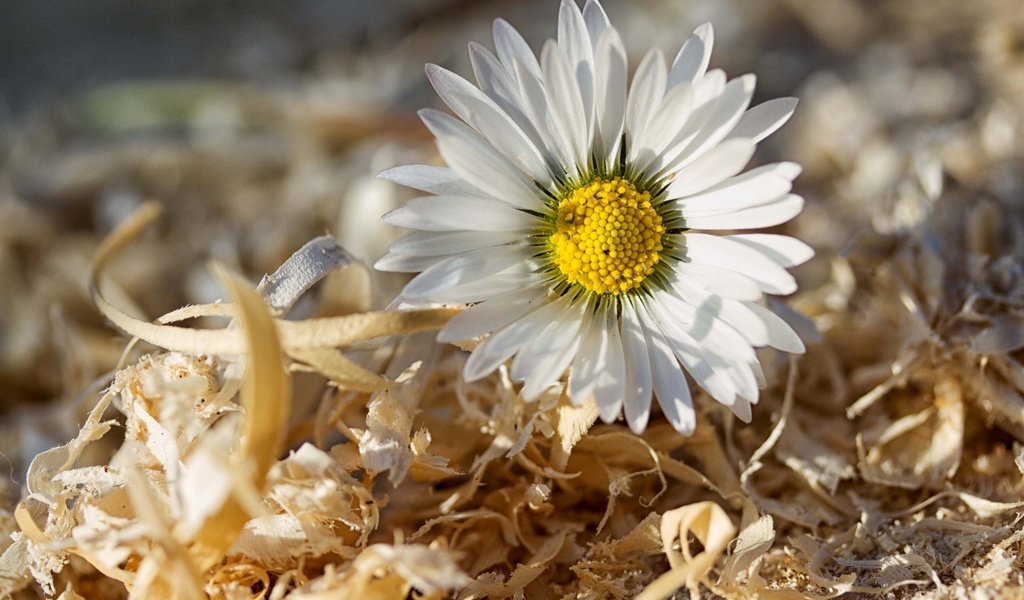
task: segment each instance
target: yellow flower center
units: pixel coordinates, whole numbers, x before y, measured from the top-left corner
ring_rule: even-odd
[[[652,206],[649,192],[639,192],[631,182],[620,178],[605,180],[599,177],[573,190],[560,201],[555,231],[549,238],[554,263],[567,280],[598,294],[622,294],[638,287],[653,271],[660,258],[664,228],[661,217]]]

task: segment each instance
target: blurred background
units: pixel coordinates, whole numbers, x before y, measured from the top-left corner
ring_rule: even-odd
[[[84,280],[98,241],[139,204],[153,198],[166,206],[160,225],[111,269],[121,301],[150,319],[187,303],[207,302],[222,295],[205,268],[213,257],[258,280],[311,237],[331,232],[357,257],[372,264],[397,233],[378,223],[379,216],[411,195],[374,176],[395,164],[437,160],[431,140],[414,113],[419,107],[440,107],[423,74],[423,62],[436,62],[472,79],[465,45],[473,39],[491,47],[491,21],[501,16],[520,29],[535,48],[555,33],[556,1],[422,0],[171,1],[147,4],[128,0],[55,1],[5,0],[0,23],[0,448],[16,480],[31,456],[72,436],[95,378],[113,369],[125,342],[92,307]],[[894,237],[919,225],[940,196],[988,197],[1020,209],[1024,78],[1024,9],[1019,0],[760,0],[607,0],[604,5],[627,43],[634,67],[649,46],[661,47],[671,57],[696,25],[710,21],[716,29],[712,65],[734,76],[753,71],[759,78],[755,101],[797,95],[802,103],[794,120],[762,145],[754,161],[797,160],[806,168],[797,185],[809,207],[788,229],[818,248],[818,258],[797,273],[807,294],[832,281],[832,261],[859,243],[882,253]],[[401,282],[377,277],[365,305],[385,305]],[[321,312],[352,310],[332,303],[327,290]]]

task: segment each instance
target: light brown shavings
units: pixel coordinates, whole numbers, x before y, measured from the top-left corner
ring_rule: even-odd
[[[5,413],[0,429],[0,597],[125,598],[188,576],[194,541],[227,505],[238,509],[240,525],[211,528],[233,538],[216,563],[198,572],[202,594],[215,598],[382,597],[634,598],[671,567],[657,526],[673,509],[713,502],[738,531],[711,564],[700,593],[728,598],[1024,598],[1024,452],[1021,213],[1024,68],[1020,0],[795,1],[652,0],[632,11],[604,2],[635,58],[652,45],[673,53],[683,32],[706,20],[715,24],[714,66],[758,74],[758,95],[800,97],[794,120],[759,146],[756,163],[795,160],[805,167],[795,184],[807,207],[785,230],[814,245],[819,257],[794,271],[802,292],[784,302],[815,321],[820,337],[799,326],[809,349],[787,379],[785,358],[763,351],[767,382],[750,424],[742,424],[693,387],[699,414],[695,436],[681,439],[653,407],[649,429],[639,439],[620,424],[596,424],[594,405],[573,406],[557,385],[536,403],[525,403],[506,371],[470,384],[460,378],[466,353],[434,344],[434,332],[455,308],[389,317],[381,311],[405,280],[365,269],[397,235],[377,217],[416,194],[373,176],[394,165],[440,161],[411,108],[429,97],[420,66],[426,55],[465,76],[473,67],[451,41],[479,39],[496,15],[508,18],[533,44],[551,35],[550,2],[416,2],[414,17],[395,31],[376,26],[363,50],[321,48],[322,38],[257,21],[260,57],[285,47],[271,83],[116,82],[6,120],[0,143],[0,375]],[[238,305],[217,300],[225,291],[206,267],[211,256],[256,280],[288,281],[291,254],[302,247],[335,251],[324,230],[338,235],[348,267],[329,276],[314,268],[270,314],[284,350],[278,364],[290,374],[292,417],[271,428],[283,432],[281,445],[268,444],[259,469],[234,462],[248,431],[239,395],[249,363]],[[125,347],[87,295],[89,264],[101,237],[148,199],[161,198],[167,214],[96,280],[115,320],[147,339]],[[693,534],[671,549],[701,551]]]

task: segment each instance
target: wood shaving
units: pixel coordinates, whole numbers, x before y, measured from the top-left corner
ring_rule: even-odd
[[[463,381],[464,349],[436,344],[433,333],[460,309],[386,310],[404,280],[367,269],[396,234],[376,220],[408,195],[372,175],[395,164],[439,160],[408,105],[423,103],[422,57],[451,62],[452,44],[505,15],[534,40],[550,34],[533,15],[550,12],[549,3],[485,1],[452,9],[432,2],[401,36],[369,50],[319,55],[286,86],[127,82],[95,89],[11,129],[0,140],[0,373],[5,411],[0,447],[11,476],[0,480],[0,598],[116,598],[460,598],[994,598],[1024,596],[1024,104],[1024,24],[1017,0],[863,2],[656,0],[615,16],[627,39],[666,47],[699,15],[716,23],[716,59],[731,72],[758,71],[769,95],[799,95],[798,116],[759,152],[759,160],[796,159],[806,170],[796,184],[808,208],[787,230],[814,245],[819,257],[796,271],[802,292],[774,305],[808,344],[807,354],[793,360],[763,351],[766,387],[748,425],[695,389],[699,423],[693,437],[681,438],[656,410],[644,434],[598,422],[594,405],[573,406],[561,388],[525,403],[504,368],[478,382]],[[162,126],[141,126],[126,108],[134,106]]]

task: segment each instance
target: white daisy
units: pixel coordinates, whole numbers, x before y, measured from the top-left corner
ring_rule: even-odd
[[[399,304],[469,304],[438,334],[441,342],[487,337],[470,355],[463,372],[467,380],[480,379],[511,359],[510,373],[530,401],[568,372],[568,395],[576,405],[594,396],[604,422],[615,420],[622,411],[636,433],[647,427],[653,394],[670,423],[683,435],[693,432],[696,417],[683,369],[713,397],[747,422],[765,381],[753,347],[768,346],[799,353],[804,346],[788,325],[763,306],[764,294],[792,294],[797,285],[786,269],[810,259],[814,251],[796,238],[767,234],[720,235],[716,232],[775,226],[799,214],[804,201],[789,190],[800,168],[792,163],[772,164],[741,173],[759,142],[789,119],[797,102],[790,98],[773,100],[747,110],[756,83],[752,74],[728,81],[721,70],[707,70],[712,44],[711,25],[699,26],[668,67],[660,50],[647,53],[627,87],[627,58],[621,38],[597,0],[588,0],[582,12],[572,0],[562,0],[556,40],[546,42],[538,60],[520,34],[504,20],[494,22],[495,53],[473,42],[469,48],[477,85],[433,64],[426,67],[430,82],[458,118],[433,110],[420,111],[449,167],[410,165],[387,170],[382,177],[428,193],[383,217],[390,224],[410,229],[375,266],[380,270],[419,273],[401,292]]]

